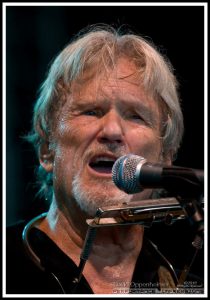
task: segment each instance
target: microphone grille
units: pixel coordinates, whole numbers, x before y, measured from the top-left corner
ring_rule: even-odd
[[[145,162],[145,160],[143,157],[131,154],[129,154],[123,156],[116,160],[116,161],[113,166],[112,171],[112,179],[116,186],[120,189],[124,191],[129,194],[137,193],[143,190],[140,186],[138,182],[138,179],[136,175],[136,169],[139,163],[143,161]]]

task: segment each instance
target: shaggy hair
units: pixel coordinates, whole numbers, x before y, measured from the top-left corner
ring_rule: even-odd
[[[126,33],[109,26],[94,26],[83,32],[78,34],[59,54],[51,65],[46,79],[41,86],[38,98],[34,106],[33,127],[27,138],[34,146],[39,156],[40,145],[45,142],[51,143],[53,139],[53,134],[58,116],[59,111],[71,90],[71,84],[76,81],[86,80],[115,68],[117,60],[121,57],[127,58],[135,64],[139,77],[139,84],[143,85],[145,91],[159,101],[163,113],[162,128],[162,136],[163,154],[171,153],[172,156],[176,155],[178,149],[183,135],[183,118],[180,106],[180,100],[178,94],[178,85],[171,65],[167,58],[163,56],[153,44],[140,36],[129,32]],[[38,172],[38,179],[41,186],[40,192],[46,194],[49,198],[52,192],[52,174],[47,174],[40,165]]]

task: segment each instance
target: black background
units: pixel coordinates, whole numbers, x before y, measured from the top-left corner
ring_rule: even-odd
[[[149,38],[159,47],[162,52],[168,56],[175,69],[175,73],[180,83],[180,92],[185,124],[185,132],[184,139],[175,164],[188,167],[204,169],[204,7],[200,6],[82,6],[56,6],[52,7],[47,6],[16,6],[6,7],[6,183],[7,225],[19,220],[34,215],[39,211],[39,200],[34,196],[36,192],[35,184],[34,167],[38,162],[32,147],[22,140],[21,136],[25,135],[30,130],[33,106],[37,95],[37,91],[46,74],[48,66],[52,60],[77,32],[88,25],[99,23],[107,23],[117,27],[124,25],[134,32]],[[157,226],[149,232],[155,241],[160,244],[160,248],[164,246],[164,251],[177,266],[181,267],[189,250],[186,245],[189,245],[193,236],[190,225],[184,221],[171,227]],[[201,263],[194,264],[198,272],[201,272]]]

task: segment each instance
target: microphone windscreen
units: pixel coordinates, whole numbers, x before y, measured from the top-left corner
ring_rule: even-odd
[[[128,154],[123,156],[116,160],[116,161],[113,166],[112,171],[112,179],[116,186],[120,189],[124,191],[129,194],[137,193],[143,190],[138,183],[138,179],[136,175],[137,166],[141,163],[145,162],[146,161],[143,157],[132,154]]]

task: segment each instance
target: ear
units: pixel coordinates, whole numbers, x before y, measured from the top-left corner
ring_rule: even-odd
[[[42,166],[45,170],[45,171],[50,173],[50,172],[54,171],[53,170],[54,155],[52,149],[50,149],[49,144],[49,142],[43,142],[40,147],[39,154],[39,161]]]

